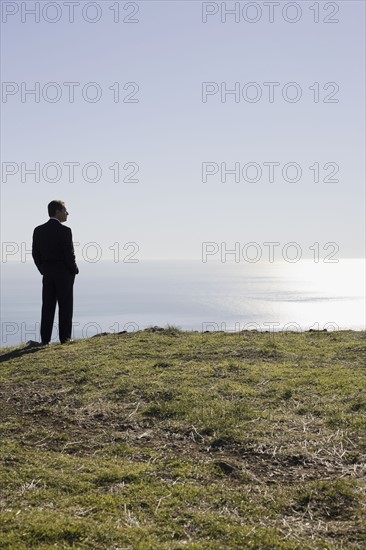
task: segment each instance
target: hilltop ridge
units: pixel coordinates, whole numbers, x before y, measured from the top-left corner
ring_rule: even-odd
[[[38,548],[221,549],[317,549],[364,548],[366,544],[366,403],[365,332],[350,331],[291,333],[199,333],[154,327],[135,333],[107,334],[63,345],[53,344],[45,348],[25,346],[0,350],[2,445],[0,453],[2,476],[0,500],[1,548]]]

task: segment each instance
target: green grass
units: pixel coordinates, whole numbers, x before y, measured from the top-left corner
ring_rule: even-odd
[[[364,549],[366,545],[366,371],[363,352],[365,332],[257,333],[187,333],[172,325],[161,331],[153,327],[141,332],[105,336],[28,351],[26,347],[2,349],[0,369],[1,428],[0,548],[16,550],[35,548],[144,549],[217,549],[296,550],[321,549]]]

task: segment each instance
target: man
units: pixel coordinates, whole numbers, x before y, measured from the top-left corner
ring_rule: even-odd
[[[48,205],[49,221],[35,228],[33,233],[32,254],[35,263],[38,269],[43,276],[42,303],[41,330],[41,340],[44,345],[50,343],[55,313],[56,303],[58,303],[59,313],[59,339],[62,344],[71,340],[73,307],[73,288],[75,276],[79,271],[76,264],[71,229],[62,225],[67,219],[68,214],[64,202],[60,200],[53,200]]]

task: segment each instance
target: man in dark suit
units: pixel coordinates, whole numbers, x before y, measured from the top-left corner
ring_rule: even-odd
[[[58,302],[59,314],[59,338],[61,343],[65,343],[71,340],[73,307],[73,288],[75,276],[79,271],[76,264],[71,229],[62,225],[67,219],[68,214],[64,202],[60,200],[53,200],[48,205],[49,221],[35,228],[33,233],[32,254],[35,263],[38,269],[43,276],[42,305],[41,327],[40,331],[42,344],[48,344],[51,340],[56,304]]]

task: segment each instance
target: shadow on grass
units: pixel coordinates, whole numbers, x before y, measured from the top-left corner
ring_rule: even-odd
[[[0,363],[4,362],[9,360],[18,358],[24,355],[35,353],[49,346],[34,341],[30,341],[26,343],[25,347],[15,349],[7,353],[0,355]]]

